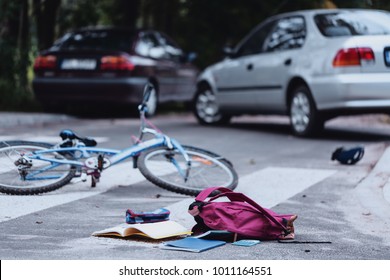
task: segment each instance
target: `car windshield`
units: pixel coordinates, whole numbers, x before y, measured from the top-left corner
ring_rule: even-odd
[[[377,35],[390,34],[390,13],[379,11],[353,11],[351,12],[337,12],[315,15],[314,19],[317,26],[323,35],[327,37],[352,36],[365,35]]]
[[[103,50],[115,50],[128,51],[132,47],[134,39],[135,32],[120,30],[93,30],[87,31],[77,32],[67,36],[61,43],[60,49],[65,50],[96,50],[94,49]]]

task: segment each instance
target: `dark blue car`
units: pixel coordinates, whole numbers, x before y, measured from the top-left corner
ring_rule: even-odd
[[[149,115],[153,115],[156,111],[158,104],[171,101],[178,102],[190,102],[193,97],[196,77],[198,73],[197,68],[191,64],[193,54],[185,54],[171,38],[154,30],[134,30],[123,28],[88,28],[67,34],[61,38],[49,49],[41,52],[35,61],[33,87],[35,95],[45,109],[52,111],[60,110],[70,106],[86,105],[87,108],[103,106],[103,109],[138,105],[141,101],[144,85],[148,82],[153,83],[156,89],[149,101]]]

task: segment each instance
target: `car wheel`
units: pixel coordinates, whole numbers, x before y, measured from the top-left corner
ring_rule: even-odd
[[[292,94],[289,107],[290,115],[290,121],[293,132],[296,135],[305,137],[312,136],[322,130],[324,126],[324,122],[316,108],[314,101],[312,97],[309,89],[305,86],[300,86],[295,89]]]
[[[149,117],[151,117],[155,115],[157,110],[158,104],[158,100],[156,87],[152,87],[154,88],[151,90],[149,98],[147,102],[147,107],[148,109],[146,115]]]
[[[223,115],[220,111],[218,103],[217,103],[215,95],[209,86],[201,86],[198,91],[195,97],[194,104],[194,113],[200,124],[209,125],[225,124],[229,122],[231,117],[226,115]]]

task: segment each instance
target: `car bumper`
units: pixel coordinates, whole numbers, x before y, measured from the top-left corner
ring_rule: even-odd
[[[120,78],[84,78],[74,78],[70,79],[60,78],[47,78],[35,77],[33,81],[33,89],[36,97],[41,103],[85,102],[96,103],[135,104],[139,104],[142,99],[143,88],[147,81],[147,78],[136,78],[132,77]]]
[[[383,74],[360,73],[356,74],[347,74],[325,77],[313,80],[310,84],[314,100],[315,100],[318,110],[323,111],[328,111],[337,110],[341,111],[372,112],[390,112],[390,73]]]

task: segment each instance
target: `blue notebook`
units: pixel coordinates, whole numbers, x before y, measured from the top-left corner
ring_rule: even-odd
[[[187,237],[185,238],[173,241],[165,242],[160,245],[161,250],[162,249],[171,250],[176,250],[192,252],[201,252],[217,247],[218,247],[223,245],[227,243],[225,241],[215,240],[211,240],[203,239],[192,237]]]

